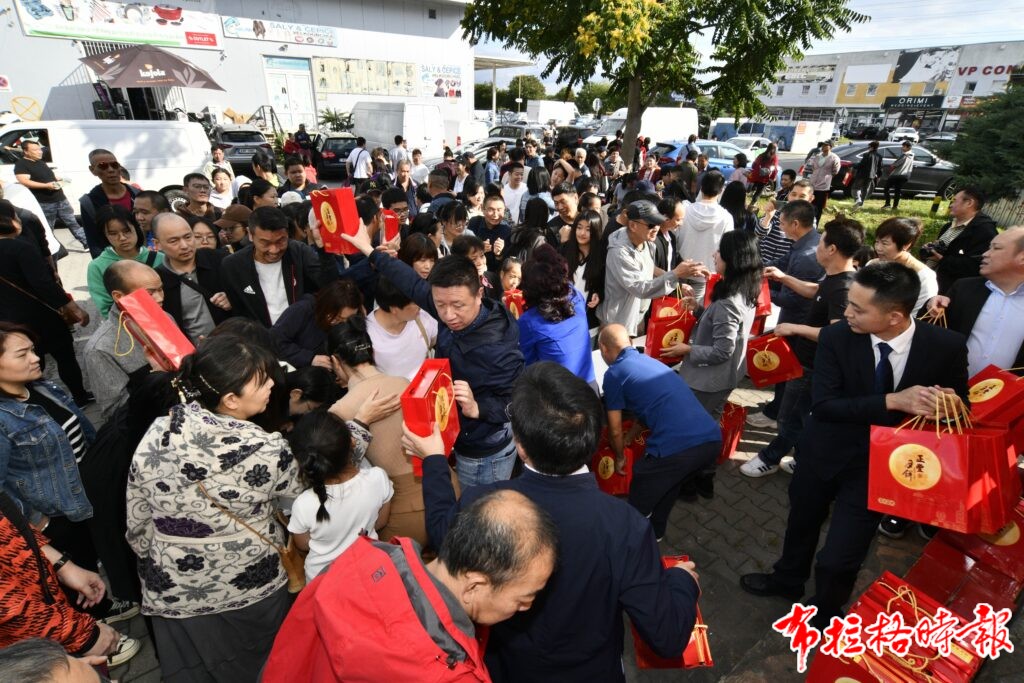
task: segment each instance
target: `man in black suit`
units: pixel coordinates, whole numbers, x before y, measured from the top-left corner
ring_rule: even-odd
[[[520,491],[551,516],[559,530],[557,569],[531,608],[490,629],[486,658],[488,670],[495,682],[608,683],[625,682],[622,665],[624,610],[651,648],[661,656],[678,658],[687,644],[694,625],[699,588],[690,561],[665,569],[650,522],[626,502],[601,492],[587,466],[597,448],[603,410],[600,400],[587,383],[553,362],[539,362],[526,369],[515,384],[508,411],[519,457],[525,469],[517,479],[463,489],[461,500],[456,500],[439,432],[423,439],[404,428],[404,446],[423,458],[423,489],[428,534],[434,547],[439,547],[458,510],[497,488]]]
[[[958,279],[946,296],[940,295],[931,299],[927,305],[931,313],[945,308],[948,327],[966,335],[970,375],[975,375],[990,364],[1006,369],[1024,367],[1024,226],[1007,229],[992,239],[988,250],[981,256],[980,277]]]
[[[997,233],[997,226],[994,220],[982,211],[985,201],[985,194],[977,188],[966,187],[955,195],[949,206],[951,221],[943,226],[936,241],[923,246],[920,251],[928,266],[936,270],[939,292],[945,294],[958,279],[978,276],[981,257]]]
[[[801,458],[789,488],[790,510],[782,556],[771,573],[754,573],[741,576],[742,589],[759,596],[779,595],[793,602],[803,597],[821,527],[832,508],[832,521],[815,567],[815,593],[808,601],[819,608],[811,624],[823,629],[847,602],[882,515],[867,509],[870,425],[897,425],[909,415],[931,415],[942,392],[967,397],[967,359],[965,339],[962,334],[930,325],[916,324],[911,315],[919,292],[919,279],[913,270],[890,261],[860,269],[849,291],[845,320],[821,329],[815,360],[811,413],[800,440]]]
[[[653,256],[655,264],[655,276],[674,268],[682,259],[679,253],[675,248],[676,238],[676,231],[682,222],[685,215],[685,208],[680,198],[673,196],[662,199],[657,205],[658,212],[667,218],[660,226],[653,244]]]

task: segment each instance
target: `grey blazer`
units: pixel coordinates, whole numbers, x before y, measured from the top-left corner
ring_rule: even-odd
[[[745,366],[745,355],[747,340],[753,323],[755,312],[754,306],[747,306],[740,293],[714,302],[701,315],[691,337],[691,350],[679,370],[680,375],[692,389],[708,393],[736,388]]]

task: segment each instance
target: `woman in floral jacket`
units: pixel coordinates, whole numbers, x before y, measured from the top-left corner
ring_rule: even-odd
[[[287,577],[276,551],[266,540],[283,547],[287,541],[274,513],[301,492],[296,463],[282,435],[268,432],[248,420],[265,409],[273,383],[269,373],[276,360],[265,347],[230,336],[211,336],[183,361],[176,385],[187,402],[173,407],[168,417],[157,419],[142,439],[131,465],[127,495],[128,541],[139,558],[139,572],[143,587],[142,612],[151,616],[164,682],[190,681],[255,682],[291,602],[286,587]],[[349,422],[361,458],[371,435],[362,425]],[[379,403],[368,401],[365,411],[373,411]],[[247,528],[221,508],[253,528]]]

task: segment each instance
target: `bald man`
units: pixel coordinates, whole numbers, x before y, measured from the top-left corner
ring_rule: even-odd
[[[721,433],[718,425],[697,400],[680,376],[658,360],[643,355],[631,346],[629,334],[623,325],[613,324],[602,329],[598,341],[601,354],[608,367],[603,383],[609,440],[616,455],[616,468],[623,473],[625,464],[622,424],[624,411],[629,411],[650,431],[643,455],[634,462],[628,501],[641,513],[650,517],[655,535],[660,541],[664,535],[669,514],[683,482],[701,475],[704,479],[699,489],[709,497],[712,493],[710,478],[713,474],[712,466],[721,448]]]
[[[104,287],[114,301],[107,317],[92,335],[85,348],[84,362],[103,422],[107,421],[118,407],[126,401],[128,393],[126,389],[131,378],[137,373],[148,373],[149,367],[141,345],[133,342],[129,334],[120,328],[120,308],[118,303],[121,298],[140,289],[146,289],[159,305],[163,300],[163,286],[159,274],[152,268],[142,263],[126,259],[111,264],[103,274]]]

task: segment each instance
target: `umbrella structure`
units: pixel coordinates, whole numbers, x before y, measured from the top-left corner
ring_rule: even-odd
[[[208,73],[184,59],[154,45],[137,45],[79,59],[97,74],[98,79],[104,81],[112,88],[161,87],[185,87],[224,90]]]

